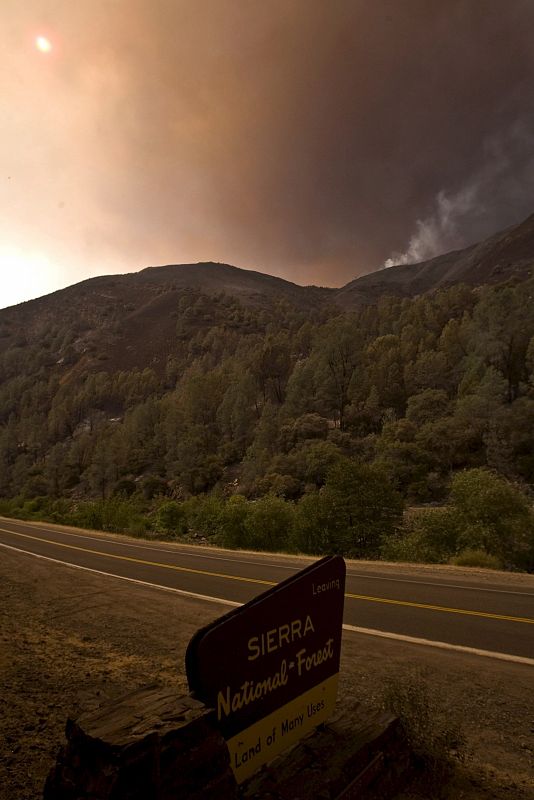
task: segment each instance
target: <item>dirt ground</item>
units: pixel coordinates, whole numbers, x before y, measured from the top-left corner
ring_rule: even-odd
[[[117,695],[149,683],[159,683],[186,691],[184,660],[186,645],[196,629],[225,612],[228,608],[41,560],[1,548],[0,553],[0,800],[34,800],[41,797],[43,784],[63,738],[66,719]],[[434,696],[441,698],[451,721],[461,721],[468,745],[468,760],[459,768],[446,793],[450,799],[479,800],[483,798],[534,800],[534,668],[525,666],[345,632],[342,659],[340,701],[373,701],[380,693],[382,683],[421,671]],[[403,798],[425,796],[412,791]]]

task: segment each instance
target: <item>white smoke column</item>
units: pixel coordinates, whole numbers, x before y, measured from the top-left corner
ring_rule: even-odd
[[[405,252],[392,254],[383,264],[383,268],[420,262],[452,250],[461,248],[472,242],[480,240],[496,230],[520,221],[515,215],[514,210],[528,206],[533,193],[534,181],[534,140],[532,121],[517,120],[504,134],[486,139],[482,147],[483,164],[455,194],[441,190],[436,197],[436,207],[434,213],[425,219],[416,220],[416,229],[410,239]]]
[[[416,231],[410,239],[407,250],[403,253],[396,253],[386,260],[383,267],[387,268],[398,265],[416,263],[432,258],[437,255],[462,245],[458,224],[464,217],[480,208],[478,201],[479,189],[478,183],[474,183],[463,188],[454,195],[447,195],[443,190],[438,193],[436,200],[436,213],[424,220],[416,220]]]

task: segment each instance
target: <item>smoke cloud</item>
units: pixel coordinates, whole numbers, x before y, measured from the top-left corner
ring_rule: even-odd
[[[384,268],[427,260],[446,252],[464,247],[479,240],[490,233],[517,221],[517,208],[523,208],[527,213],[534,212],[534,205],[530,207],[534,182],[534,136],[529,125],[524,121],[514,123],[506,134],[489,138],[484,144],[485,164],[457,192],[449,194],[443,189],[437,194],[434,212],[425,219],[416,221],[416,228],[404,252],[392,254],[384,263]]]
[[[3,146],[0,156],[0,239],[11,252],[31,252],[34,263],[51,263],[65,285],[92,274],[132,271],[148,265],[214,260],[260,270],[304,284],[340,285],[383,264],[422,259],[487,235],[533,213],[534,177],[530,154],[534,129],[534,50],[531,43],[534,13],[532,0],[454,0],[434,4],[424,0],[332,0],[270,0],[264,4],[229,0],[79,0],[3,0],[0,10],[4,41],[0,77]],[[54,47],[47,56],[34,50],[34,36],[46,35]]]

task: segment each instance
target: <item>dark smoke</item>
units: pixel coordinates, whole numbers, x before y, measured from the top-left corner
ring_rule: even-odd
[[[39,179],[47,192],[31,191],[32,175],[25,173],[24,193],[33,199],[32,235],[45,237],[98,272],[111,264],[130,270],[156,263],[214,259],[277,274],[298,282],[341,285],[358,274],[376,269],[394,253],[399,261],[429,256],[487,235],[534,212],[532,143],[534,132],[534,4],[529,0],[431,0],[268,0],[254,3],[241,0],[94,0],[33,2],[31,11],[9,0],[12,29],[22,30],[35,15],[61,38],[61,53],[53,73],[34,76],[25,88],[28,109],[34,92],[50,93],[58,116],[43,110],[41,151]],[[28,224],[28,212],[20,211],[20,226]]]

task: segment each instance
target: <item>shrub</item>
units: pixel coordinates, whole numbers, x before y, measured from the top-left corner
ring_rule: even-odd
[[[135,535],[140,535],[147,530],[147,522],[130,501],[116,497],[105,500],[80,502],[73,511],[70,518],[71,523],[78,526],[98,530],[102,530],[114,532],[131,533]]]
[[[212,495],[198,495],[190,498],[183,503],[182,506],[186,518],[188,531],[195,537],[205,537],[209,539],[213,539],[219,534],[220,526],[220,520],[223,504],[220,498]]]
[[[462,761],[465,756],[465,738],[460,725],[451,720],[448,715],[446,703],[434,693],[419,671],[414,671],[411,675],[390,679],[385,685],[382,698],[382,705],[401,720],[418,765],[425,770],[426,781],[432,797],[438,797],[445,781],[449,776],[456,761]]]
[[[222,509],[219,521],[219,531],[218,540],[224,547],[233,548],[247,548],[247,535],[246,522],[250,506],[245,497],[241,495],[233,495],[224,505]]]
[[[113,490],[113,494],[120,497],[131,497],[135,492],[137,488],[135,481],[127,478],[121,478],[115,485]]]
[[[61,498],[59,498],[50,504],[46,517],[49,521],[61,524],[69,524],[71,517],[71,501]]]
[[[72,515],[72,524],[79,527],[97,530],[102,530],[104,525],[103,520],[103,501],[84,501],[74,507]]]
[[[489,554],[485,550],[468,548],[463,550],[456,556],[450,559],[450,563],[458,566],[477,567],[489,569],[502,569],[502,564],[496,556]]]
[[[174,536],[181,537],[185,535],[187,531],[187,520],[186,513],[182,505],[174,501],[166,501],[157,509],[155,527],[158,532],[163,532]]]
[[[142,482],[142,492],[145,499],[150,500],[159,495],[165,495],[168,491],[167,483],[160,477],[148,475]]]
[[[378,469],[343,458],[328,471],[326,484],[321,494],[325,505],[325,522],[328,526],[326,533],[336,552],[358,558],[367,558],[379,555],[382,540],[394,534],[402,521],[403,502],[399,494],[392,489],[384,475]]]
[[[330,504],[321,492],[312,492],[303,496],[295,508],[292,544],[297,551],[309,554],[320,555],[333,554],[337,552],[337,545],[336,538],[331,535],[332,527],[329,523]]]
[[[458,550],[472,549],[483,550],[497,558],[502,564],[521,568],[530,571],[534,569],[534,515],[526,498],[518,488],[487,469],[480,468],[465,471],[456,475],[453,480],[451,490],[451,498],[458,512],[461,530],[459,535]]]
[[[247,540],[247,546],[253,549],[271,551],[286,550],[292,545],[293,505],[280,498],[272,495],[268,495],[250,504],[249,511],[244,523]]]
[[[387,560],[400,561],[409,561],[425,563],[446,563],[457,551],[457,541],[459,533],[459,524],[458,517],[453,509],[445,508],[412,512],[406,516],[402,530],[395,536],[384,540],[381,549],[381,556]]]

